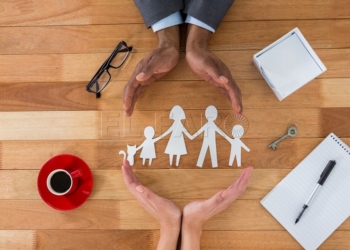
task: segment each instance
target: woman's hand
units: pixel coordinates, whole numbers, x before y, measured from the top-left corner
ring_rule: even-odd
[[[122,167],[124,181],[127,188],[135,197],[144,209],[150,213],[160,224],[160,238],[157,249],[176,249],[176,246],[180,230],[181,218],[181,211],[174,203],[167,199],[161,197],[157,195],[147,188],[141,184],[137,177],[133,172],[127,160],[124,160],[124,163]]]

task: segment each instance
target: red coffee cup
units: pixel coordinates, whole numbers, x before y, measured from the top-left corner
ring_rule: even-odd
[[[79,184],[79,180],[82,175],[82,171],[80,169],[73,171],[71,171],[63,169],[56,169],[49,174],[46,182],[48,190],[53,194],[59,196],[67,195],[72,193],[75,191]]]

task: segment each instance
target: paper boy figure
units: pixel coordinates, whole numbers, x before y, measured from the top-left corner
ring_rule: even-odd
[[[234,139],[224,137],[230,142],[231,145],[231,149],[229,162],[229,166],[232,166],[233,164],[234,159],[236,156],[237,162],[237,166],[240,167],[241,165],[241,149],[242,147],[248,152],[251,150],[239,139],[243,136],[244,132],[244,128],[240,125],[235,125],[232,130],[232,135]]]

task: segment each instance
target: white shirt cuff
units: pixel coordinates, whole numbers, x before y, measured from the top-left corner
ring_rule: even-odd
[[[156,32],[163,29],[173,26],[178,25],[183,23],[183,20],[181,15],[179,11],[178,11],[162,19],[156,23],[152,25],[152,28],[154,32]]]
[[[187,19],[186,17],[185,23],[190,23],[198,26],[208,30],[214,33],[215,33],[215,29],[214,29],[210,26],[199,20],[189,15],[187,15]]]

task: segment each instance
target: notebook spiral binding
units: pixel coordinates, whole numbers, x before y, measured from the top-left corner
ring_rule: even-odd
[[[346,153],[350,155],[350,148],[346,146],[344,142],[339,139],[339,138],[332,134],[331,137],[335,142],[343,148]]]

